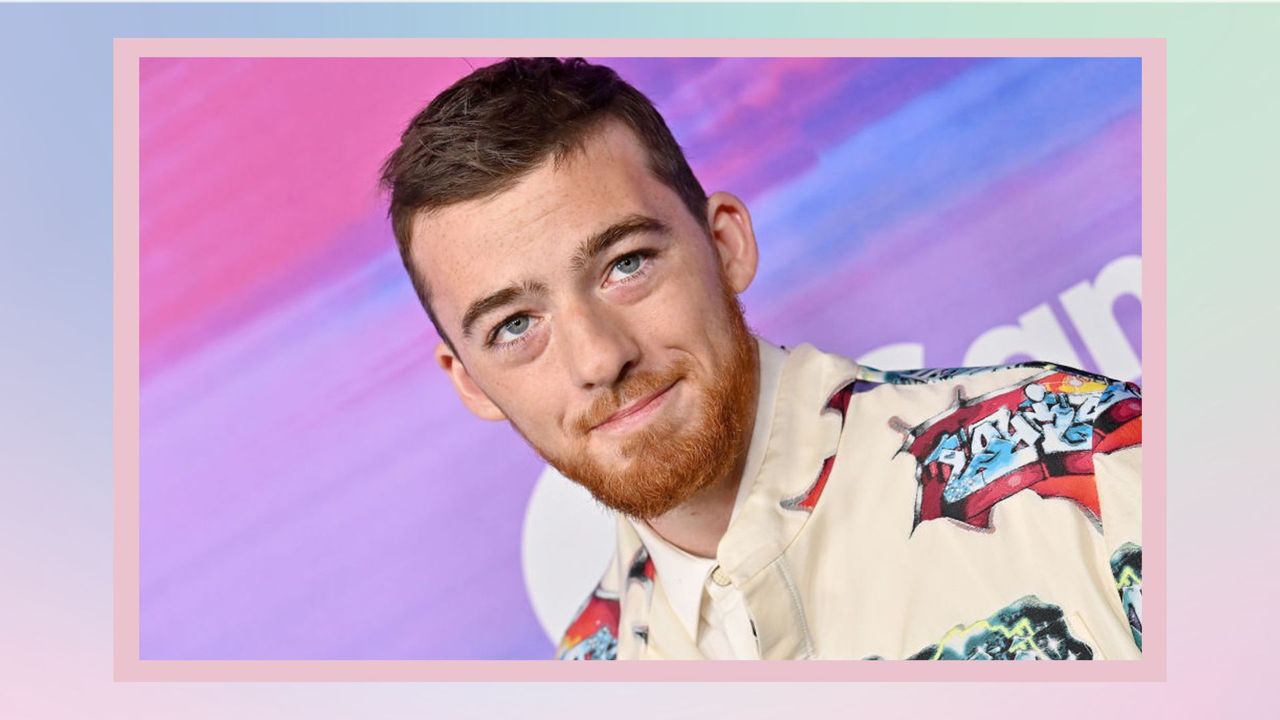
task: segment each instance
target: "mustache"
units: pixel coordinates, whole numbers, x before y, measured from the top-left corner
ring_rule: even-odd
[[[579,434],[585,435],[623,407],[636,400],[666,388],[688,374],[690,370],[688,361],[683,358],[665,370],[638,372],[628,375],[623,381],[595,399],[589,409],[572,422],[572,426]]]

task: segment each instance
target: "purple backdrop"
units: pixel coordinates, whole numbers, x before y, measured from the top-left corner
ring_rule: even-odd
[[[144,59],[141,78],[142,650],[143,659],[545,658],[553,646],[532,612],[521,568],[521,522],[542,463],[509,428],[472,419],[430,358],[436,339],[400,266],[376,184],[377,169],[409,117],[436,93],[485,59]],[[778,344],[807,343],[887,367],[987,364],[1030,355],[1139,380],[1140,64],[1134,59],[605,59],[658,104],[708,190],[736,191],[752,210],[761,247],[761,273],[744,298],[752,328]]]

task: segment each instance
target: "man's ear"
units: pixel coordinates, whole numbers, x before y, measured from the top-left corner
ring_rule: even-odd
[[[740,293],[746,290],[754,278],[758,267],[758,250],[749,211],[741,200],[730,193],[716,192],[708,198],[707,217],[713,245],[717,251],[722,271],[734,293]]]
[[[440,342],[435,349],[435,356],[438,364],[450,378],[463,402],[472,413],[483,419],[490,420],[506,420],[506,415],[484,392],[473,380],[460,360],[445,342]]]

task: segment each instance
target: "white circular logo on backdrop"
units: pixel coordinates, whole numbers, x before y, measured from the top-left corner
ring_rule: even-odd
[[[546,466],[539,477],[526,508],[522,536],[522,566],[526,590],[538,620],[552,642],[557,644],[577,611],[592,592],[606,570],[616,544],[616,514],[598,503],[587,490],[566,478],[551,466]]]

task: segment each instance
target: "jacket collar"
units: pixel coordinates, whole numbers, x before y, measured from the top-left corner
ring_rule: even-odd
[[[762,659],[812,657],[803,608],[797,605],[791,573],[782,555],[808,521],[812,513],[787,501],[812,493],[825,458],[834,456],[844,426],[838,413],[824,411],[829,401],[856,377],[858,365],[805,344],[784,353],[771,403],[758,402],[757,423],[748,457],[749,472],[745,472],[729,528],[719,544],[716,561],[742,591],[756,626]],[[661,568],[649,547],[658,548],[664,542],[650,531],[644,540],[632,520],[619,515],[617,531],[621,575],[617,579],[625,597],[624,616],[630,627],[622,629],[619,652],[626,656],[669,657],[697,657],[696,634],[703,585],[695,581],[671,594],[666,575],[672,572],[667,561]],[[627,581],[627,560],[644,556],[653,563],[654,581],[647,584]],[[679,640],[672,635],[675,625],[686,631]],[[697,606],[689,599],[696,589]]]

